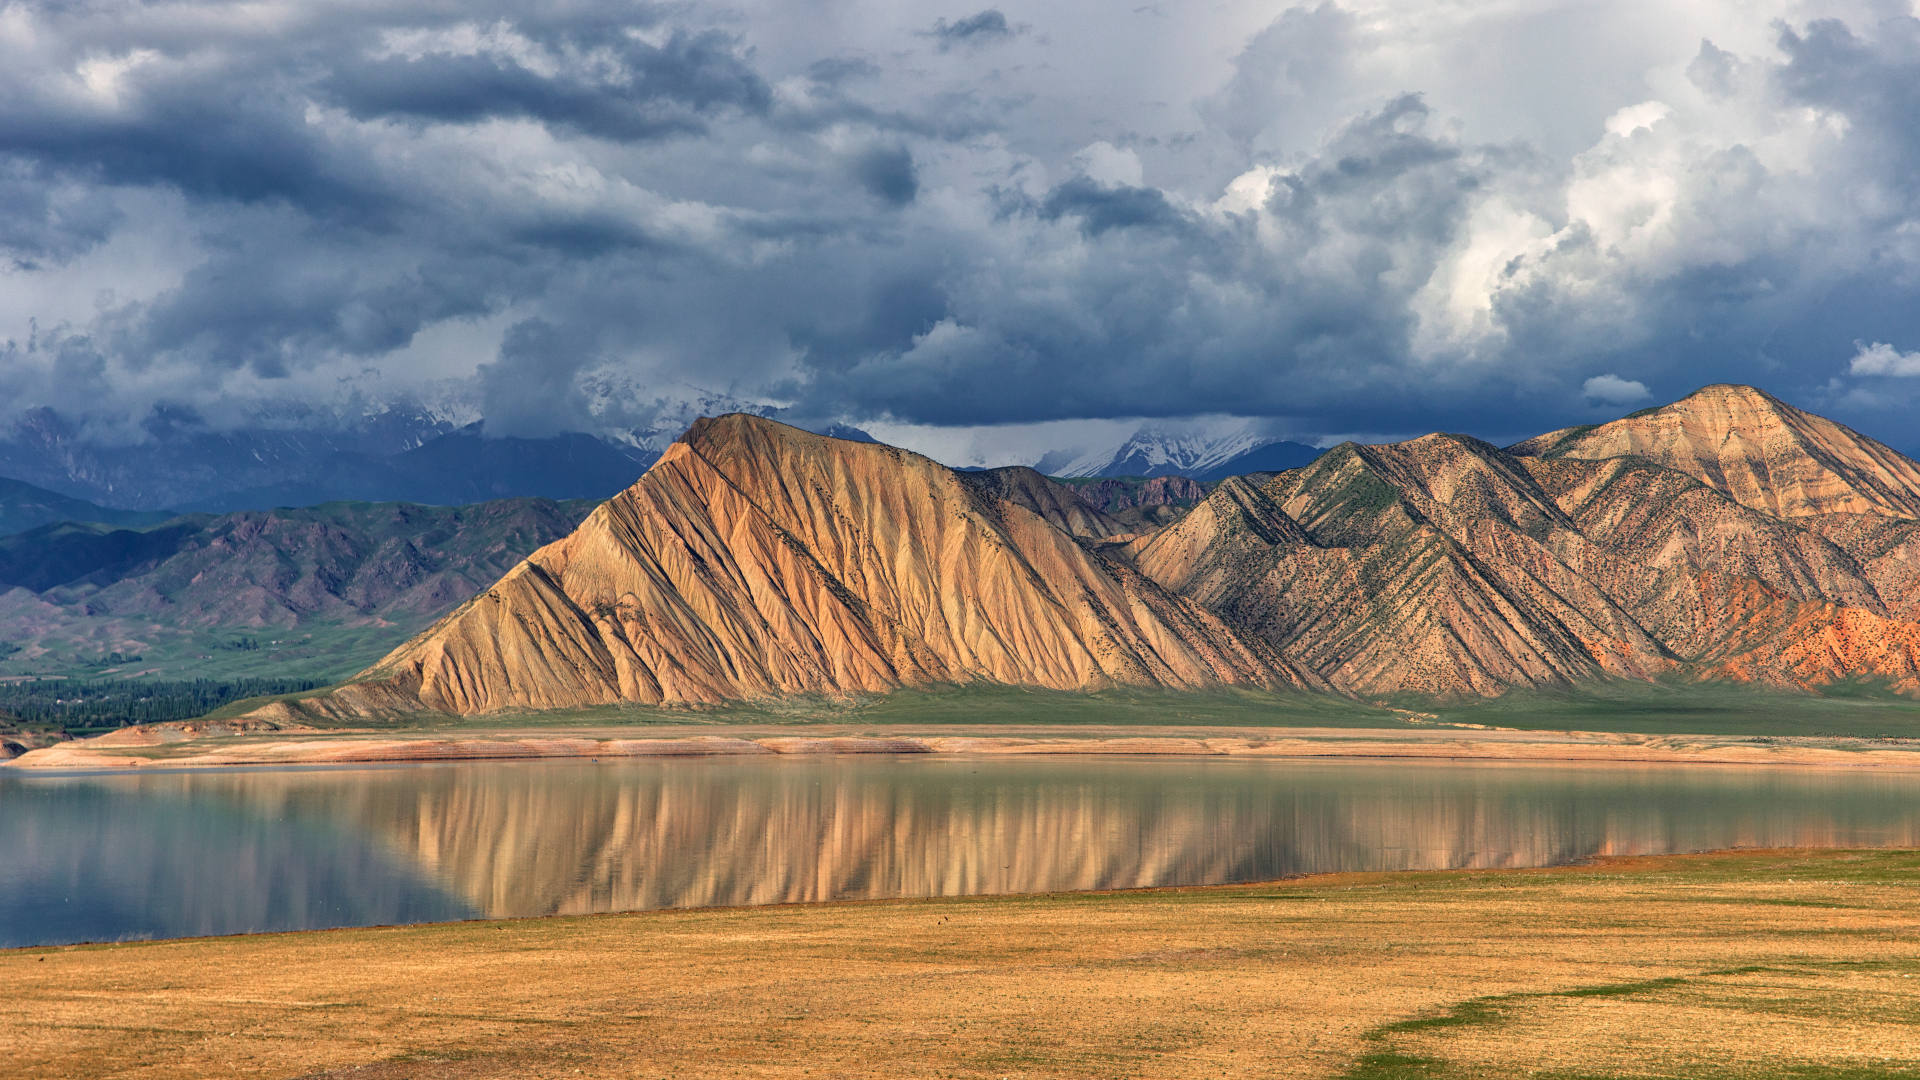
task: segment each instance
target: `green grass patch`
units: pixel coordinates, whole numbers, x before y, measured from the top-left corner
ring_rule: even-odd
[[[1771,1075],[1784,1080],[1884,1080],[1885,1076],[1920,1076],[1920,1068],[1915,1068],[1910,1065],[1840,1065],[1790,1065]],[[1770,1080],[1770,1078],[1755,1078],[1755,1080]]]
[[[1616,681],[1588,684],[1564,690],[1513,690],[1498,698],[1429,703],[1410,697],[1393,704],[1434,713],[1443,721],[1532,730],[1578,730],[1622,733],[1874,738],[1920,738],[1920,701],[1894,694],[1882,684],[1857,680],[1826,687],[1821,695],[1789,693],[1729,684],[1686,684]]]
[[[393,729],[448,730],[511,727],[754,725],[946,726],[959,728],[1112,726],[1123,727],[1419,729],[1455,724],[1524,730],[1732,736],[1763,740],[1783,737],[1920,739],[1920,702],[1852,682],[1839,695],[1821,697],[1722,685],[1684,685],[1607,682],[1561,691],[1515,690],[1499,698],[1440,702],[1409,695],[1379,705],[1332,694],[1243,689],[1183,691],[1118,688],[1089,693],[987,684],[952,685],[835,699],[815,696],[713,707],[656,707],[633,704],[459,718],[428,713],[383,724]],[[208,650],[196,656],[146,654],[149,668],[162,658],[167,679],[179,670],[185,679],[283,680],[282,700],[310,696],[292,685],[323,685],[365,669],[395,644],[390,628],[310,627],[296,636],[273,638],[268,630],[251,636],[259,648],[233,648],[231,634],[190,645]],[[126,674],[88,669],[88,679],[124,678]],[[1438,722],[1413,723],[1405,714],[1422,713]],[[247,711],[229,706],[215,719]]]
[[[1391,1035],[1462,1026],[1499,1023],[1504,1017],[1496,1005],[1502,998],[1482,998],[1468,1001],[1455,1006],[1445,1014],[1396,1022],[1373,1029],[1366,1037],[1375,1040]]]
[[[1090,693],[984,684],[938,687],[843,699],[813,697],[702,708],[625,705],[454,718],[426,715],[397,726],[432,728],[579,726],[790,725],[836,724],[875,727],[921,725],[984,728],[1019,726],[1100,726],[1254,728],[1436,729],[1436,722],[1411,723],[1406,712],[1430,714],[1441,724],[1468,724],[1538,731],[1558,730],[1744,737],[1920,738],[1920,702],[1902,698],[1826,698],[1733,687],[1606,683],[1563,692],[1515,691],[1496,699],[1436,703],[1412,696],[1394,699],[1387,707],[1330,694],[1234,689],[1199,691],[1113,689]]]
[[[419,626],[348,625],[310,622],[293,629],[257,628],[190,630],[130,617],[99,620],[100,644],[52,643],[47,650],[30,657],[23,653],[0,657],[0,676],[78,680],[138,677],[171,680],[301,679],[321,684],[336,682],[367,668],[407,639]]]
[[[981,686],[904,691],[854,704],[845,717],[850,722],[878,724],[967,724],[1126,725],[1290,727],[1307,726],[1367,728],[1408,726],[1399,715],[1380,708],[1331,695],[1243,690],[1202,692],[1111,690],[1091,694],[997,686]]]
[[[1437,1059],[1397,1053],[1378,1053],[1362,1056],[1343,1076],[1343,1080],[1442,1080],[1456,1073],[1447,1063]]]
[[[1315,727],[1366,729],[1415,727],[1393,711],[1332,695],[1243,690],[1192,692],[1119,689],[1088,693],[990,685],[971,685],[912,690],[840,700],[814,697],[706,708],[666,708],[635,705],[493,714],[468,718],[423,715],[400,726],[434,729],[563,726],[807,725],[834,724],[876,728],[925,725],[977,728],[1024,726]]]
[[[1683,977],[1669,977],[1632,983],[1601,985],[1578,988],[1557,992],[1552,996],[1579,998],[1593,998],[1616,997],[1642,993],[1663,989],[1668,989],[1686,984],[1688,980]]]
[[[1363,1041],[1389,1048],[1393,1037],[1473,1026],[1496,1026],[1510,1019],[1503,1007],[1548,998],[1617,998],[1695,986],[1718,990],[1709,1003],[1721,1007],[1746,1007],[1810,1019],[1836,1019],[1846,1008],[1833,1006],[1800,1010],[1782,1010],[1776,1001],[1746,1002],[1739,984],[1725,985],[1702,982],[1715,977],[1777,973],[1802,976],[1845,973],[1909,966],[1903,963],[1882,961],[1837,961],[1784,968],[1765,965],[1751,965],[1706,971],[1694,976],[1660,978],[1555,991],[1507,994],[1473,999],[1453,1006],[1442,1014],[1381,1025],[1362,1034]],[[1648,1073],[1598,1073],[1538,1070],[1521,1061],[1507,1062],[1496,1072],[1461,1067],[1440,1057],[1412,1054],[1393,1047],[1359,1057],[1342,1075],[1341,1080],[1445,1080],[1492,1075],[1520,1075],[1558,1080],[1620,1080]],[[1734,1066],[1690,1069],[1679,1075],[1707,1080],[1865,1080],[1870,1077],[1920,1077],[1920,1065],[1903,1060],[1869,1065],[1802,1063],[1758,1067]],[[1902,1013],[1879,1018],[1911,1023]]]

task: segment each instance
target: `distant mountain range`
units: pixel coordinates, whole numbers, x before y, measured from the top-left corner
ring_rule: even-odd
[[[1214,481],[1246,473],[1280,471],[1305,466],[1324,452],[1318,448],[1261,434],[1247,424],[1212,433],[1153,425],[1143,426],[1119,445],[1088,451],[1047,453],[1033,467],[1045,475],[1064,477],[1156,477],[1174,475],[1205,481]]]
[[[145,530],[63,521],[0,539],[0,674],[57,674],[73,677],[153,673],[169,678],[245,675],[290,675],[332,678],[363,665],[492,582],[531,552],[570,533],[596,502],[510,499],[463,507],[338,502],[304,509],[185,515]]]
[[[572,432],[544,438],[493,437],[468,409],[403,402],[360,417],[308,414],[259,417],[257,425],[220,433],[164,412],[149,421],[137,442],[102,440],[48,409],[33,410],[17,422],[0,444],[0,475],[61,496],[121,510],[223,512],[316,504],[333,500],[402,501],[451,506],[509,497],[605,498],[631,484],[696,417],[726,411],[774,412],[726,397],[693,395],[656,407],[647,426],[606,436]],[[836,425],[835,435],[867,437],[856,429]],[[95,515],[87,520],[130,523]]]
[[[301,455],[335,445],[333,441],[272,443],[280,451],[271,467],[237,467],[229,474],[242,477],[280,476],[271,483],[226,489],[161,510],[124,510],[0,476],[0,537],[58,521],[91,522],[127,528],[146,528],[184,513],[223,514],[247,510],[311,506],[337,501],[406,502],[440,506],[461,506],[504,498],[603,499],[631,485],[659,455],[656,451],[578,433],[539,439],[485,438],[478,422],[390,455],[333,449],[313,459]],[[77,483],[70,476],[60,482],[83,489],[106,487],[106,498],[119,499],[131,489],[186,494],[218,484],[206,477],[162,475],[190,452],[204,454],[207,477],[216,474],[213,463],[224,455],[247,458],[266,444],[253,433],[242,433],[154,451],[162,465],[143,472],[132,467],[139,455],[97,451],[74,455],[92,468],[109,461],[103,472],[81,471],[83,476],[113,475],[115,482]],[[44,476],[49,470],[43,465],[29,470]]]
[[[132,511],[113,509],[53,492],[19,481],[0,477],[0,536],[23,532],[42,525],[65,521],[94,522],[130,528],[141,528],[157,524],[174,516],[166,511]]]
[[[1189,690],[1241,686],[1412,702],[1608,682],[1751,682],[1781,690],[1920,693],[1920,466],[1873,440],[1748,387],[1721,385],[1605,425],[1559,430],[1505,449],[1446,433],[1381,447],[1342,443],[1302,469],[1226,480],[1170,523],[1120,521],[1065,485],[1023,467],[960,473],[898,448],[830,439],[745,414],[698,421],[643,479],[349,684],[268,713],[357,722],[422,712],[464,714],[631,703],[703,704],[975,682],[1086,690],[1124,686]]]
[[[397,408],[343,423],[329,417],[263,418],[261,426],[216,433],[164,413],[149,422],[137,442],[108,441],[86,432],[49,408],[28,412],[0,442],[0,475],[108,507],[142,510],[176,509],[233,490],[277,484],[300,476],[335,454],[382,456],[406,452],[455,429],[456,425],[425,410]]]
[[[1206,483],[1177,475],[1049,479],[1026,467],[959,472],[867,438],[828,439],[747,414],[697,422],[653,470],[591,516],[594,500],[501,499],[454,507],[395,502],[179,516],[110,510],[26,485],[0,485],[0,513],[30,528],[0,541],[0,673],[340,676],[453,613],[322,707],[363,718],[423,707],[458,712],[632,701],[700,703],[977,681],[1063,688],[1256,686],[1407,702],[1616,680],[1751,682],[1804,693],[1839,686],[1920,692],[1920,467],[1878,443],[1749,388],[1722,386],[1604,425],[1554,431],[1503,450],[1463,436],[1437,435],[1386,446],[1339,445],[1303,467]],[[450,499],[519,466],[530,478],[568,439],[515,441],[454,430],[392,455],[421,465],[373,476],[384,483],[438,474]],[[599,439],[576,450],[609,486],[639,472],[638,458]]]
[[[183,505],[180,509],[217,513],[269,507],[298,507],[342,500],[457,506],[504,498],[533,496],[554,499],[604,499],[632,484],[659,455],[655,452],[578,433],[535,439],[485,437],[479,422],[399,453],[383,456],[343,452],[333,453],[304,469],[296,477],[265,485],[231,490]]]
[[[0,441],[0,474],[25,486],[0,491],[0,535],[65,517],[128,526],[149,519],[126,516],[125,511],[223,513],[337,501],[400,501],[452,506],[508,497],[607,498],[632,483],[697,417],[736,412],[775,417],[780,409],[689,390],[676,400],[656,402],[645,427],[591,434],[576,432],[541,438],[496,437],[460,402],[399,402],[357,417],[285,409],[230,431],[210,431],[194,417],[162,411],[147,422],[136,441],[95,436],[49,409],[31,410]],[[1116,447],[1045,455],[1036,467],[1046,474],[1074,477],[1183,476],[1204,481],[1303,466],[1323,452],[1313,447],[1274,439],[1245,424],[1209,433],[1149,424]],[[826,436],[871,443],[870,433],[833,421],[808,428]]]

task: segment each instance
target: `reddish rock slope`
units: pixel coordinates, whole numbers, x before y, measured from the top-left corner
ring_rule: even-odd
[[[1482,694],[1603,677],[1729,679],[1805,689],[1856,676],[1886,680],[1899,690],[1920,690],[1914,643],[1920,634],[1920,470],[1903,457],[1842,427],[1744,387],[1710,387],[1681,402],[1603,426],[1543,435],[1504,452],[1463,436],[1435,435],[1392,446],[1344,446],[1257,489],[1231,481],[1175,526],[1130,547],[1143,571],[1171,589],[1268,638],[1299,666],[1357,694]]]

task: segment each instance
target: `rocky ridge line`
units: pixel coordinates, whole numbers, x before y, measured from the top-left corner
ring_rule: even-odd
[[[1225,480],[1187,514],[1163,527],[1139,527],[1102,512],[1069,487],[1022,468],[962,475],[899,448],[832,440],[741,414],[697,422],[638,484],[352,684],[301,707],[337,720],[424,708],[461,714],[615,704],[705,704],[796,695],[834,696],[969,681],[1057,688],[1263,686],[1339,692],[1359,697],[1488,695],[1607,679],[1743,681],[1802,691],[1862,678],[1908,694],[1920,689],[1920,516],[1920,469],[1877,443],[1748,388],[1710,387],[1684,400],[1599,427],[1554,433],[1505,450],[1463,435],[1436,434],[1393,445],[1336,447],[1302,469]]]

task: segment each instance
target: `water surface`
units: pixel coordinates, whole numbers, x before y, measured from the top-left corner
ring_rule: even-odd
[[[1560,864],[1595,855],[1653,854],[1737,847],[1920,847],[1920,776],[1891,771],[1673,765],[1590,765],[1155,758],[977,758],[916,755],[479,763],[387,767],[1,775],[0,946],[655,908],[1222,883],[1327,871],[1514,867]]]

